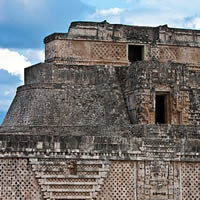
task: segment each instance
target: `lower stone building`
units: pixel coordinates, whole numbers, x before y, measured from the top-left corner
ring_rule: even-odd
[[[70,27],[69,32],[52,34],[45,39],[46,62],[38,64],[25,69],[25,84],[19,88],[0,129],[0,200],[58,200],[65,199],[76,200],[200,200],[200,64],[198,53],[200,44],[200,32],[193,30],[173,29],[166,26],[154,27],[140,27],[110,24],[106,22],[99,23],[89,22],[74,22]]]

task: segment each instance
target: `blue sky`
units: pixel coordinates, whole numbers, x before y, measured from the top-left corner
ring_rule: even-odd
[[[24,68],[36,63],[44,61],[44,53],[43,38],[49,34],[56,32],[67,32],[69,25],[72,21],[102,21],[106,19],[109,23],[120,23],[134,25],[139,25],[156,26],[166,24],[169,26],[174,27],[200,29],[200,0],[112,0],[0,0],[0,123],[1,123],[15,94],[17,87],[23,83],[23,72]]]

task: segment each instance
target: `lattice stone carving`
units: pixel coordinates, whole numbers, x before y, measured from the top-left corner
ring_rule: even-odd
[[[177,48],[167,47],[160,47],[160,58],[161,60],[165,60],[176,61],[177,57]]]
[[[92,58],[97,59],[118,59],[118,60],[122,58],[123,59],[127,58],[126,57],[126,46],[124,45],[119,44],[105,43],[94,43],[94,45],[92,47]]]
[[[152,47],[151,49],[151,53],[150,58],[154,58],[159,60],[160,58],[160,52],[158,47]]]
[[[28,165],[27,159],[0,159],[0,199],[3,200],[43,200],[40,190],[39,186],[34,176],[34,174],[31,169],[30,165]]]
[[[176,61],[177,59],[177,48],[173,47],[169,47],[165,46],[161,47],[162,46],[158,47],[154,46],[150,48],[149,49],[149,53],[147,53],[147,59],[155,58],[155,59],[163,61]]]
[[[109,174],[105,181],[100,192],[99,192],[97,200],[135,200],[135,190],[136,186],[135,183],[136,179],[135,174],[136,171],[135,162],[127,161],[113,161],[111,165]]]
[[[182,196],[182,200],[200,200],[200,164],[198,163],[183,163],[181,166],[181,182]]]

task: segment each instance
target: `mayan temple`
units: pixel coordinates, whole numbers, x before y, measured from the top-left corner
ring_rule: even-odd
[[[108,23],[104,21],[100,23],[94,22],[72,22],[67,33],[55,33],[48,36],[44,39],[45,47],[45,62],[34,65],[25,69],[24,85],[17,88],[16,95],[0,128],[0,200],[200,200],[200,30],[170,28],[166,25],[155,27],[132,26]]]

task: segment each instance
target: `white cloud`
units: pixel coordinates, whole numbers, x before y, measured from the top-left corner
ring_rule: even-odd
[[[186,20],[185,25],[185,27],[188,27],[196,29],[200,29],[200,16],[196,16],[192,17],[188,20]]]
[[[88,17],[92,19],[93,19],[101,17],[105,17],[114,16],[120,15],[124,10],[125,9],[117,8],[112,8],[108,9],[96,9],[96,12],[90,16]]]
[[[132,19],[136,18],[134,21],[138,24],[142,22],[145,25],[158,25],[167,24],[172,27],[194,28],[198,28],[198,23],[199,25],[198,18],[197,20],[193,19],[193,23],[188,23],[187,18],[191,18],[191,16],[195,16],[199,13],[200,1],[198,0],[194,0],[190,1],[186,0],[151,0],[145,1],[147,0],[140,0],[138,4],[140,7],[144,9],[144,15],[136,14],[137,15],[129,13],[132,17]],[[143,18],[143,20],[138,18]]]
[[[24,68],[31,66],[33,64],[39,63],[40,62],[44,62],[45,57],[44,52],[43,50],[33,49],[14,49],[12,50],[8,49],[0,48],[0,69],[3,69],[7,71],[13,75],[19,76],[21,80],[23,80],[24,72]]]
[[[42,62],[44,62],[45,58],[45,52],[42,50],[40,50],[36,52],[36,57]]]
[[[126,9],[118,8],[111,8],[109,9],[97,9],[95,13],[89,16],[88,17],[89,20],[93,20],[102,21],[106,19],[109,23],[120,23],[121,19],[120,21],[120,15],[122,15],[122,14],[125,10]]]
[[[29,61],[33,64],[40,62],[44,62],[45,56],[45,54],[43,50],[37,49],[21,49],[23,50],[18,49],[16,50],[22,53],[22,55],[23,55],[28,58]]]
[[[19,76],[21,80],[23,80],[24,68],[30,66],[31,64],[31,62],[24,56],[15,51],[12,51],[8,49],[4,49],[0,48],[0,69],[2,69],[6,70],[13,75]]]
[[[153,26],[157,26],[165,24],[168,24],[170,27],[195,28],[195,29],[200,28],[199,10],[200,4],[200,0],[192,0],[192,2],[187,0],[129,0],[120,0],[125,3],[117,8],[102,9],[100,10],[97,9],[95,13],[87,17],[89,20],[102,21],[106,19],[109,23],[118,23],[134,25]],[[192,20],[187,21],[187,18],[192,18]]]
[[[13,90],[8,90],[4,91],[3,95],[6,96],[11,96],[9,95],[13,94]]]
[[[4,49],[0,48],[0,69],[6,70],[7,71],[11,74],[17,76],[21,79],[21,83],[19,82],[12,82],[6,81],[9,79],[6,79],[2,84],[0,80],[0,111],[7,111],[8,108],[10,104],[11,103],[16,91],[16,87],[22,84],[23,84],[24,70],[24,68],[30,66],[34,63],[43,62],[44,60],[44,51],[42,50],[28,49],[11,49],[13,50],[8,49]]]
[[[144,7],[148,7],[162,9],[170,8],[175,11],[175,9],[178,13],[179,11],[183,12],[184,11],[186,13],[190,12],[192,10],[196,12],[197,11],[199,11],[199,9],[198,7],[200,4],[199,0],[194,0],[190,1],[186,0],[147,0],[140,0],[140,5],[142,5]]]
[[[196,29],[200,29],[200,17],[198,17],[194,19],[194,26]]]
[[[123,18],[123,23],[132,25],[147,26],[157,26],[167,24],[171,27],[183,27],[184,16],[178,14],[174,14],[173,11],[164,12],[156,11],[152,12],[148,12],[139,14],[133,14],[131,13],[127,14],[127,16]]]
[[[124,11],[124,9],[118,8],[110,8],[110,9],[96,10],[96,14],[99,15],[105,16],[112,15],[118,15]]]

